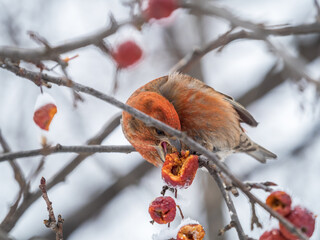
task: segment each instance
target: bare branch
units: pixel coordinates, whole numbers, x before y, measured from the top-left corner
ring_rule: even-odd
[[[15,179],[19,185],[20,189],[19,190],[18,195],[15,201],[12,206],[11,206],[9,211],[6,215],[3,221],[5,221],[11,218],[17,209],[18,206],[23,195],[23,193],[28,194],[29,190],[29,189],[24,176],[21,169],[20,169],[19,165],[15,162],[14,158],[11,158],[9,162],[9,163],[13,170]],[[8,144],[4,138],[1,131],[0,132],[0,143],[5,153],[10,152],[10,148]]]
[[[280,28],[274,28],[270,27],[266,28],[263,24],[256,24],[246,20],[244,20],[233,14],[230,10],[226,8],[220,7],[212,3],[206,5],[194,3],[189,3],[181,1],[180,5],[184,8],[191,10],[191,13],[196,12],[206,15],[219,17],[225,19],[230,22],[232,27],[241,27],[252,31],[258,34],[262,37],[269,35],[275,35],[282,36],[295,34],[296,35],[301,34],[305,34],[320,33],[320,23],[318,22],[313,23],[309,24],[304,24],[296,26],[291,26]]]
[[[184,8],[188,9],[193,13],[198,13],[210,16],[214,16],[222,18],[228,20],[231,24],[233,26],[241,26],[241,27],[249,29],[253,31],[258,31],[259,29],[259,25],[257,24],[252,23],[249,21],[243,20],[237,17],[227,9],[222,7],[220,7],[214,4],[208,4],[204,5],[202,4],[192,3],[184,1],[181,1],[180,4],[182,8]]]
[[[320,82],[314,79],[307,73],[305,65],[300,59],[295,58],[285,51],[276,46],[268,39],[254,32],[248,32],[244,30],[234,33],[229,33],[229,31],[221,36],[217,39],[207,44],[204,48],[195,50],[191,53],[187,55],[178,62],[169,72],[176,72],[174,71],[182,72],[187,71],[193,64],[201,59],[205,55],[213,50],[226,45],[235,40],[242,39],[262,40],[265,41],[272,51],[281,58],[287,67],[289,69],[293,72],[297,74],[302,78],[306,79],[310,83],[316,86],[318,91],[320,88]]]
[[[296,58],[292,56],[282,48],[278,47],[269,40],[265,39],[266,42],[272,51],[274,51],[283,61],[288,68],[293,72],[297,74],[308,81],[309,83],[313,84],[318,88],[316,89],[320,88],[320,82],[316,80],[315,80],[307,73],[305,65],[299,58]]]
[[[261,223],[260,223],[258,218],[256,214],[255,206],[255,202],[254,201],[250,201],[251,207],[252,216],[251,217],[251,230],[255,229],[254,228],[254,224],[255,225],[259,228],[262,228],[263,227]]]
[[[208,168],[204,165],[207,169],[216,182],[219,188],[224,199],[230,214],[231,222],[230,228],[226,229],[224,229],[225,231],[231,228],[231,226],[235,228],[237,232],[239,239],[240,240],[245,240],[248,238],[247,237],[243,230],[240,222],[235,208],[233,202],[229,193],[226,189],[226,186],[223,181],[219,175],[217,168],[215,165],[211,165],[213,166],[212,168]],[[220,235],[223,233],[221,232],[218,234]]]
[[[56,221],[56,220],[52,206],[52,202],[49,199],[46,188],[46,181],[44,177],[42,177],[40,183],[39,187],[42,193],[42,196],[46,203],[48,212],[49,214],[49,218],[48,220],[44,220],[44,223],[46,227],[51,229],[56,235],[56,240],[63,240],[63,226],[64,218],[63,220],[60,214],[58,216],[58,221]]]
[[[280,55],[288,65],[290,68],[294,64],[299,66],[298,70],[295,70],[295,72],[299,70],[299,74],[308,79],[312,79],[305,72],[301,70],[302,63],[297,64],[298,60],[293,61],[290,57],[286,56],[289,54],[284,53],[277,48],[268,40],[266,38],[267,35],[271,35],[273,32],[275,36],[277,32],[280,33],[284,36],[286,35],[293,34],[294,31],[299,32],[294,28],[292,26],[290,30],[289,27],[280,29],[264,29],[265,34],[261,35],[260,33],[250,32],[243,30],[233,33],[227,32],[216,39],[210,42],[205,46],[203,48],[194,50],[179,61],[169,72],[173,72],[177,71],[180,72],[184,72],[188,70],[194,63],[198,61],[204,56],[208,53],[216,49],[223,47],[232,42],[236,40],[246,39],[255,40],[262,40],[266,42],[274,51]],[[316,23],[319,25],[318,33],[320,33],[320,24]],[[297,26],[298,30],[304,26]],[[309,80],[312,81],[314,84],[314,80]]]
[[[177,71],[181,72],[185,72],[189,69],[191,65],[198,61],[206,54],[217,48],[222,48],[231,42],[237,40],[243,39],[260,40],[265,40],[268,44],[267,37],[271,35],[278,36],[282,36],[320,33],[320,23],[319,21],[309,24],[303,24],[295,26],[275,27],[266,27],[261,24],[255,24],[249,21],[243,20],[236,16],[227,9],[210,4],[210,6],[204,6],[200,4],[187,3],[181,0],[181,6],[188,9],[192,11],[199,12],[203,14],[217,16],[225,19],[230,22],[232,27],[231,30],[222,35],[217,39],[209,43],[201,49],[196,49],[194,50],[179,61],[170,71],[171,72]],[[251,31],[241,30],[235,33],[231,33],[235,26],[239,26],[246,29],[248,29]],[[309,78],[305,73],[301,76]]]
[[[35,156],[41,155],[45,156],[50,155],[54,153],[77,153],[81,154],[86,153],[86,154],[91,153],[105,152],[106,153],[114,152],[123,153],[130,153],[134,151],[137,151],[130,145],[126,146],[118,145],[113,145],[105,146],[101,145],[79,146],[65,146],[58,144],[55,146],[49,146],[42,148],[32,150],[16,152],[11,153],[7,153],[0,155],[0,162],[7,160],[13,159],[30,157]]]
[[[45,47],[49,50],[51,50],[51,47],[49,43],[45,38],[41,36],[38,33],[31,31],[26,32],[28,33],[31,38],[32,39],[36,42],[43,45]]]
[[[278,185],[272,182],[266,181],[268,182],[254,183],[250,182],[246,182],[244,183],[248,188],[248,190],[250,190],[254,188],[255,189],[261,189],[267,192],[272,192],[273,190],[273,189],[269,187],[272,186],[276,186]]]
[[[225,234],[225,232],[226,232],[235,227],[235,222],[231,221],[231,222],[221,229],[219,231],[218,236],[221,236]]]
[[[33,172],[31,172],[28,179],[29,179],[29,183],[30,182],[35,178],[36,178],[39,173],[43,170],[45,162],[46,156],[42,156],[37,166]]]
[[[177,63],[170,71],[170,72],[174,72],[176,71],[180,72],[184,72],[188,69],[189,69],[191,65],[200,60],[203,56],[212,51],[223,46],[225,46],[231,42],[236,40],[243,39],[247,39],[262,40],[264,39],[260,36],[259,36],[254,33],[245,31],[246,30],[240,30],[240,31],[233,33],[229,33],[229,31],[226,33],[222,35],[215,40],[208,43],[207,45],[200,49],[195,49],[192,53],[188,54]]]
[[[317,15],[316,19],[319,23],[320,19],[320,6],[318,2],[318,0],[314,0],[314,4],[317,11]]]
[[[14,158],[11,158],[10,164],[14,172],[15,178],[20,187],[20,189],[23,189],[25,187],[26,183],[24,176],[22,172],[22,171],[19,166],[14,160]],[[4,138],[0,129],[0,143],[4,151],[4,153],[9,153],[11,150],[7,142]]]
[[[41,60],[56,60],[57,56],[64,53],[90,45],[97,45],[105,38],[115,33],[121,27],[125,25],[135,25],[140,24],[144,21],[141,17],[137,17],[132,20],[125,21],[121,23],[116,23],[112,20],[109,27],[99,30],[87,36],[82,37],[67,41],[60,45],[53,46],[50,48],[44,47],[40,47],[31,49],[14,47],[0,47],[0,58],[8,58],[18,60],[33,61],[37,62]]]

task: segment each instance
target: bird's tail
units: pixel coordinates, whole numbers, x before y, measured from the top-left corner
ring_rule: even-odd
[[[262,163],[265,163],[267,159],[273,159],[277,158],[277,155],[268,150],[261,146],[255,143],[253,143],[253,149],[255,150],[250,151],[246,151],[247,154],[251,156],[257,160]]]

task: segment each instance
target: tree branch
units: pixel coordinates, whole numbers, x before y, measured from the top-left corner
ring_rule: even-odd
[[[14,47],[5,47],[7,46],[0,47],[0,59],[9,58],[13,60],[37,61],[44,60],[56,60],[56,57],[63,53],[91,45],[99,45],[103,39],[117,32],[118,29],[125,25],[138,25],[143,23],[144,19],[140,17],[136,17],[131,20],[128,20],[121,23],[117,23],[114,21],[110,21],[110,27],[104,28],[86,36],[77,38],[72,40],[67,40],[62,44],[50,47],[51,48],[44,47],[40,47],[31,49]]]
[[[251,232],[254,228],[254,224],[255,225],[259,228],[262,228],[262,224],[260,223],[258,218],[256,214],[255,206],[255,202],[254,201],[250,201],[251,207],[252,216],[251,217]]]
[[[181,0],[180,4],[182,8],[188,9],[193,13],[199,13],[210,16],[214,16],[225,19],[230,22],[232,27],[241,27],[252,31],[261,34],[262,37],[265,37],[267,35],[274,35],[279,36],[307,34],[320,33],[320,22],[317,21],[313,23],[309,24],[303,24],[295,26],[277,27],[279,28],[270,27],[266,27],[262,24],[256,24],[251,22],[247,20],[244,20],[233,14],[229,9],[222,7],[216,5],[211,3],[206,5],[195,3],[189,3]]]
[[[171,72],[177,71],[180,72],[185,72],[196,62],[200,60],[203,56],[215,49],[222,48],[233,41],[243,39],[260,40],[264,40],[271,49],[282,58],[289,68],[298,73],[306,79],[319,87],[319,83],[311,78],[306,72],[302,64],[290,57],[290,55],[281,50],[281,51],[272,44],[267,38],[269,35],[278,36],[282,36],[320,33],[320,23],[319,21],[309,24],[303,24],[295,26],[277,27],[266,27],[262,24],[255,24],[249,21],[243,20],[231,13],[228,9],[216,6],[213,4],[204,6],[200,4],[187,3],[181,0],[181,6],[190,10],[193,12],[199,12],[206,15],[217,16],[228,20],[231,24],[231,30],[227,32],[200,49],[196,49],[180,60],[170,71]],[[237,26],[250,30],[251,31],[241,30],[235,33],[230,32]]]
[[[206,168],[208,167],[204,166],[209,172],[212,177],[213,177],[217,184],[228,208],[231,220],[230,227],[235,227],[236,230],[239,238],[239,240],[247,240],[247,236],[244,232],[240,222],[235,208],[231,197],[229,193],[226,189],[226,187],[224,183],[220,177],[217,171],[216,167],[210,168]],[[226,231],[225,229],[224,232]]]
[[[78,146],[66,146],[58,144],[55,146],[45,146],[47,147],[32,150],[15,152],[9,153],[0,154],[0,162],[13,159],[30,157],[35,156],[41,155],[46,156],[50,155],[54,153],[76,153],[83,154],[103,152],[108,153],[112,152],[125,153],[130,153],[134,151],[137,151],[130,145],[126,146],[118,145],[111,145],[107,146],[103,145]]]
[[[267,39],[265,39],[265,41],[272,51],[276,54],[282,59],[284,63],[292,72],[298,74],[296,75],[300,76],[310,83],[316,86],[318,91],[320,87],[320,82],[314,79],[307,73],[305,65],[302,61],[301,59],[291,56],[287,51],[283,50],[283,46],[281,48],[277,46],[271,41]]]
[[[11,158],[9,162],[9,163],[12,168],[14,173],[14,177],[18,184],[20,188],[17,197],[15,201],[10,208],[9,212],[5,215],[4,221],[9,220],[14,214],[17,209],[21,199],[23,195],[24,192],[26,196],[29,192],[29,187],[23,174],[22,171],[19,166],[16,162],[14,158]],[[4,138],[0,129],[0,143],[4,151],[4,153],[6,153],[10,152],[10,148],[7,142]]]
[[[194,63],[198,61],[204,56],[208,53],[216,49],[224,47],[230,43],[236,40],[246,39],[253,40],[261,40],[265,41],[268,46],[280,57],[282,58],[288,67],[298,73],[309,81],[313,83],[318,83],[309,76],[304,69],[303,65],[299,60],[294,60],[290,55],[276,47],[273,43],[266,38],[266,34],[262,35],[259,33],[254,32],[250,32],[243,30],[233,33],[227,32],[223,34],[216,39],[210,42],[202,48],[193,50],[192,52],[188,54],[177,63],[169,72],[174,72],[176,71],[180,72],[184,72],[188,70]],[[278,29],[276,30],[281,30],[280,32],[288,33],[288,30]],[[269,30],[267,32],[271,32],[274,30]],[[320,34],[320,28],[319,31]]]
[[[19,185],[20,187],[20,189],[24,189],[25,185],[26,185],[26,181],[21,169],[20,169],[19,165],[15,162],[14,157],[9,160],[11,160],[9,164],[10,164],[12,168],[14,173],[15,179]],[[4,155],[6,153],[10,154],[11,149],[10,148],[7,142],[4,138],[0,129],[0,143],[4,151]],[[1,157],[1,153],[0,155]]]
[[[188,70],[191,66],[193,64],[198,61],[204,56],[208,53],[218,48],[225,46],[233,41],[241,39],[263,40],[264,39],[260,36],[256,35],[255,33],[246,31],[245,30],[241,30],[235,33],[230,33],[230,31],[226,32],[228,33],[223,34],[215,40],[214,40],[210,42],[202,48],[193,50],[192,52],[188,54],[177,63],[170,71],[170,72],[174,72],[176,71],[180,72],[184,72]]]

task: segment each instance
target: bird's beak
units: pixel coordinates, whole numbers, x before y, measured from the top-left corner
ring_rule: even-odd
[[[161,145],[157,146],[155,146],[155,147],[162,162],[165,162],[165,155],[166,155],[165,151]]]
[[[168,154],[167,149],[168,151],[167,147],[169,147],[166,145],[170,144],[171,148],[172,148],[179,152],[180,154],[181,150],[181,143],[179,139],[175,138],[170,138],[166,140],[161,142],[160,145],[156,146],[155,147],[156,151],[157,151],[160,158],[164,163],[165,161],[165,159],[167,152]]]
[[[175,138],[174,139],[170,138],[167,140],[169,140],[169,144],[175,148],[180,154],[181,151],[181,143],[179,139]]]

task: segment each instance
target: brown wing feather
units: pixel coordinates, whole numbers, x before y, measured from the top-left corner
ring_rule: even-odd
[[[242,122],[246,123],[251,126],[254,127],[255,127],[259,124],[258,123],[250,113],[246,110],[244,106],[237,102],[231,97],[227,95],[220,92],[219,93],[225,97],[225,100],[229,102],[237,112],[239,115]]]

